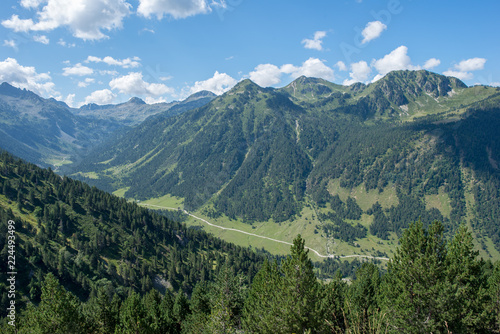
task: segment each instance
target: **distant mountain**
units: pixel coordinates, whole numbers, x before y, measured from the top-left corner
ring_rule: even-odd
[[[25,159],[42,166],[53,166],[64,163],[69,163],[91,147],[105,139],[112,133],[124,126],[115,121],[90,119],[86,117],[76,116],[71,113],[67,105],[52,99],[44,99],[30,91],[16,88],[3,82],[0,86],[0,147]]]
[[[84,105],[77,109],[71,109],[74,114],[82,116],[94,117],[100,119],[117,121],[124,125],[131,126],[137,125],[149,117],[161,113],[169,116],[173,116],[183,112],[183,111],[199,107],[209,102],[217,96],[209,91],[203,91],[194,94],[182,101],[178,101],[167,103],[146,104],[142,99],[135,97],[130,99],[127,103],[104,105],[90,104]]]
[[[134,98],[125,103],[114,105],[101,105],[90,104],[77,109],[70,108],[66,103],[51,98],[45,99],[28,90],[16,88],[7,83],[1,83],[0,88],[0,147],[24,159],[42,166],[63,169],[65,165],[78,160],[91,148],[111,137],[116,131],[138,124],[150,116],[161,114],[165,117],[176,115],[185,111],[202,106],[212,100],[216,96],[209,92],[199,92],[180,102],[164,103],[149,105],[140,99]]]

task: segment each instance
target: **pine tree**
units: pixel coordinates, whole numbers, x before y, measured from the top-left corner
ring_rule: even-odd
[[[487,281],[483,276],[483,270],[484,262],[477,259],[479,251],[474,251],[473,238],[471,234],[465,226],[460,226],[447,248],[447,256],[445,266],[446,277],[448,283],[446,286],[447,290],[443,292],[444,297],[441,299],[444,303],[441,308],[441,317],[447,321],[449,329],[453,332],[467,332],[469,333],[485,329],[486,322],[485,315],[482,311],[486,302],[487,297],[486,288]]]
[[[120,308],[119,325],[115,332],[117,333],[136,334],[143,333],[147,332],[148,326],[146,322],[146,312],[140,296],[135,292],[131,291],[127,298],[123,302]]]
[[[79,303],[75,296],[70,293],[65,291],[53,274],[50,273],[46,275],[41,288],[42,291],[40,304],[35,308],[31,303],[24,314],[23,320],[19,322],[25,328],[35,333],[59,333],[63,334],[76,333],[83,333],[84,323],[78,311]]]
[[[347,299],[345,307],[346,311],[350,320],[350,325],[363,331],[367,331],[370,324],[370,317],[376,313],[378,309],[378,300],[377,302],[379,288],[381,281],[380,272],[377,266],[371,263],[363,263],[361,267],[356,272],[356,278],[349,287],[347,295]]]
[[[305,242],[299,234],[294,240],[291,249],[291,255],[286,259],[282,265],[283,280],[282,291],[283,295],[282,304],[282,315],[284,319],[286,332],[292,332],[303,333],[308,329],[315,328],[318,320],[315,305],[318,300],[319,284],[313,271],[313,265],[308,256],[309,250],[305,250]]]
[[[242,320],[244,329],[251,333],[280,333],[284,327],[283,317],[281,315],[281,297],[282,277],[277,266],[276,262],[269,263],[267,258],[259,271],[255,276],[245,301]]]
[[[209,333],[234,333],[236,330],[241,328],[241,317],[244,294],[243,277],[234,274],[233,272],[225,263],[220,270],[216,280],[212,287],[211,310],[208,326]]]
[[[393,329],[397,332],[420,333],[440,332],[444,325],[440,318],[442,293],[445,289],[445,274],[443,265],[446,260],[446,249],[443,234],[443,227],[441,223],[435,221],[426,232],[421,221],[410,225],[400,240],[400,245],[393,259],[388,265],[388,270],[382,287],[383,299],[382,304]]]

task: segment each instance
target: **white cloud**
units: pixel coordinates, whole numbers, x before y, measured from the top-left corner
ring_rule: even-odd
[[[281,76],[282,72],[278,66],[270,64],[261,64],[256,67],[254,71],[250,72],[249,77],[253,81],[258,85],[264,87],[268,87],[277,84],[281,82]]]
[[[219,73],[217,70],[212,77],[204,81],[196,81],[193,87],[190,88],[190,94],[192,94],[204,90],[210,91],[218,95],[222,94],[232,88],[237,82],[234,78],[225,73]]]
[[[461,80],[468,80],[473,78],[473,73],[469,72],[483,69],[485,64],[486,60],[485,58],[477,58],[472,58],[465,60],[463,60],[459,63],[454,65],[454,69],[450,69],[442,73],[447,76],[452,76],[457,78]]]
[[[339,61],[333,66],[336,66],[339,70],[340,71],[347,71],[347,67],[344,62],[340,61]]]
[[[155,98],[149,96],[145,98],[145,102],[148,104],[154,104],[167,102],[168,101],[164,98],[163,97]]]
[[[14,49],[15,50],[19,49],[18,48],[16,42],[13,40],[4,40],[3,46],[10,47]]]
[[[323,49],[322,44],[322,39],[327,36],[325,31],[318,31],[314,33],[314,38],[312,39],[306,39],[302,40],[302,43],[306,49],[312,49],[319,50],[319,51]]]
[[[149,83],[143,80],[142,73],[138,72],[132,72],[127,75],[116,78],[110,81],[109,85],[113,90],[117,90],[121,93],[132,95],[144,95],[149,96],[151,95],[157,97],[166,94],[173,94],[173,89],[163,84],[153,83]]]
[[[20,3],[22,7],[27,8],[37,8],[41,3],[45,1],[46,0],[21,0]]]
[[[456,69],[461,72],[466,72],[479,70],[483,69],[485,64],[486,60],[485,58],[479,58],[475,57],[477,58],[471,58],[466,60],[462,60],[460,63],[455,65],[455,69]]]
[[[111,90],[107,89],[102,89],[104,90],[98,90],[93,92],[88,96],[86,97],[85,102],[87,104],[92,103],[101,104],[99,105],[110,104],[116,97],[116,96]]]
[[[449,70],[442,73],[446,76],[450,76],[455,77],[461,80],[465,80],[472,79],[473,75],[473,74],[469,72],[457,71],[451,70]]]
[[[16,32],[26,32],[30,31],[33,27],[34,23],[32,19],[20,19],[18,15],[12,15],[12,17],[8,20],[6,20],[2,21],[2,25],[6,28],[14,30]]]
[[[74,0],[70,1],[64,0],[47,0],[45,6],[40,10],[36,12],[39,19],[36,23],[31,19],[20,19],[17,15],[13,15],[11,19],[2,21],[2,25],[17,32],[40,31],[50,31],[59,27],[67,27],[72,31],[74,36],[86,40],[95,40],[109,37],[101,31],[121,28],[124,17],[130,14],[131,5],[124,0]],[[25,7],[38,7],[42,1],[33,0],[35,1],[24,1]]]
[[[324,64],[324,62],[316,58],[309,58],[299,68],[291,64],[286,64],[281,67],[281,71],[284,73],[290,74],[293,79],[297,78],[303,75],[307,77],[313,77],[322,78],[328,80],[334,80],[334,70]]]
[[[383,31],[387,29],[387,26],[380,21],[374,21],[367,23],[367,24],[363,30],[362,33],[363,38],[362,43],[363,44],[368,42],[379,37],[382,33]]]
[[[433,68],[439,66],[441,62],[440,60],[435,58],[430,58],[432,59],[428,59],[423,66],[424,69],[428,70]]]
[[[76,95],[74,94],[68,94],[66,98],[65,97],[64,101],[67,105],[71,107],[75,107],[74,100],[74,99]]]
[[[415,70],[420,68],[411,64],[411,58],[407,55],[408,49],[406,46],[400,46],[382,58],[372,62],[372,66],[383,76],[391,71],[398,70],[404,70],[406,69]]]
[[[77,63],[75,66],[71,67],[67,67],[63,68],[63,75],[66,76],[70,76],[74,75],[79,76],[83,76],[90,75],[94,73],[93,69],[90,68],[86,66],[81,65],[81,63]]]
[[[350,75],[351,79],[347,79],[342,83],[345,85],[350,85],[359,82],[363,82],[367,81],[372,70],[368,64],[364,61],[359,61],[361,62],[353,63],[350,65],[351,69]]]
[[[141,65],[139,61],[140,61],[140,57],[126,58],[121,60],[117,59],[112,58],[114,57],[107,56],[101,59],[101,58],[93,56],[88,56],[85,62],[92,62],[99,63],[101,62],[105,63],[109,65],[120,66],[124,68],[133,68],[138,67]]]
[[[47,45],[48,45],[50,41],[49,40],[47,37],[48,36],[42,35],[37,35],[33,37],[34,41]]]
[[[86,87],[90,84],[95,82],[95,79],[93,78],[85,78],[85,80],[78,83],[78,87],[82,88]]]
[[[488,85],[495,87],[500,87],[500,82],[492,82]]]
[[[4,61],[0,61],[0,82],[7,82],[19,88],[25,88],[34,92],[40,95],[50,95],[50,96],[58,94],[54,89],[54,83],[50,81],[52,77],[47,73],[37,73],[35,67],[26,67],[19,64],[16,59],[8,58]]]
[[[62,39],[58,39],[60,40],[56,43],[64,47],[68,47],[69,48],[74,47],[77,45],[74,43],[68,44],[67,42]]]
[[[200,14],[205,14],[211,12],[211,6],[224,6],[224,1],[217,3],[214,1],[210,2],[205,0],[139,0],[140,3],[137,9],[137,12],[144,17],[149,18],[152,16],[156,16],[160,20],[167,14],[175,19],[179,19]]]

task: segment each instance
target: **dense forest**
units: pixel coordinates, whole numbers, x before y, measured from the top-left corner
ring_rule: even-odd
[[[281,262],[281,257],[272,256],[263,250],[243,248],[220,240],[211,235],[172,220],[180,221],[183,217],[180,212],[159,213],[154,212],[75,180],[57,175],[49,169],[43,169],[13,157],[5,152],[0,152],[0,254],[5,261],[0,262],[0,287],[3,291],[8,288],[7,257],[12,251],[12,245],[8,241],[10,220],[15,222],[16,243],[15,248],[17,276],[17,289],[16,300],[20,309],[31,303],[39,304],[43,291],[42,286],[46,273],[52,273],[62,286],[83,302],[103,288],[110,295],[115,294],[123,299],[133,291],[142,295],[154,288],[162,293],[168,291],[183,292],[190,296],[198,282],[214,282],[223,266],[245,279],[246,285],[250,283],[266,258]],[[316,272],[324,278],[332,278],[340,269],[344,276],[351,276],[361,262],[331,260],[314,264]],[[2,317],[6,315],[9,301],[6,294],[2,294],[0,304]]]
[[[82,302],[64,289],[52,273],[46,274],[41,284],[40,302],[29,303],[27,308],[17,315],[15,330],[4,317],[3,333],[243,333],[492,333],[500,331],[500,261],[495,264],[478,259],[472,243],[472,237],[465,227],[460,227],[451,241],[444,238],[442,223],[434,222],[426,230],[421,222],[411,224],[403,233],[400,245],[385,274],[381,274],[377,266],[366,262],[357,270],[355,279],[348,283],[338,276],[326,283],[317,279],[300,235],[295,239],[289,256],[279,262],[265,260],[250,285],[245,275],[237,273],[224,263],[213,282],[198,281],[189,297],[182,292],[173,295],[168,291],[163,295],[153,288],[141,295],[132,290],[123,299],[104,286],[94,291],[86,301]]]

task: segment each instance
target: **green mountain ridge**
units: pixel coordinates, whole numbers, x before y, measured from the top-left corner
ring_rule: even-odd
[[[497,184],[499,177],[496,162],[500,160],[497,125],[499,121],[498,89],[484,86],[466,87],[460,80],[425,71],[396,71],[369,85],[355,84],[347,87],[334,84],[321,79],[301,77],[285,87],[277,89],[260,87],[247,79],[206,105],[171,118],[159,117],[146,121],[117,140],[106,143],[87,157],[75,170],[79,178],[110,191],[126,189],[123,196],[140,200],[163,197],[168,194],[182,199],[184,208],[198,211],[211,219],[226,218],[249,223],[267,221],[278,223],[308,220],[326,243],[353,242],[373,235],[380,242],[400,233],[410,222],[422,217],[427,225],[434,219],[443,220],[451,234],[462,220],[474,225],[478,242],[486,254],[500,250],[500,241],[496,237],[499,224],[494,219],[499,196],[487,190]],[[364,200],[351,197],[355,189],[359,189]],[[392,194],[390,202],[375,193]],[[313,216],[301,217],[308,212],[314,212]],[[486,131],[479,137],[477,131]]]

